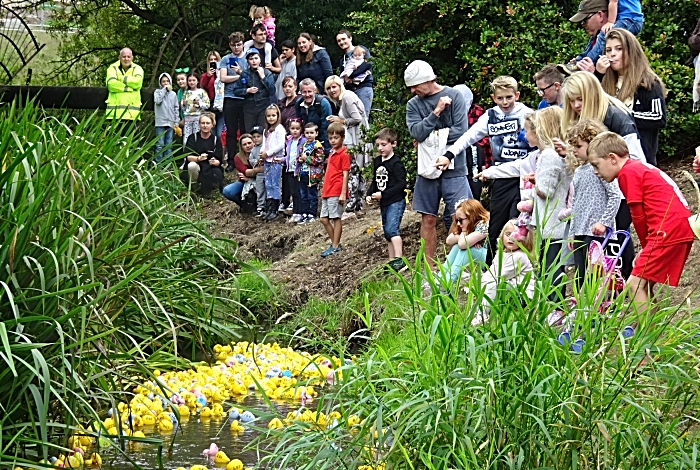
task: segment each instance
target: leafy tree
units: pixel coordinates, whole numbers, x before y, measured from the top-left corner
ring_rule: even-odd
[[[521,85],[521,101],[534,107],[539,100],[531,76],[545,64],[566,62],[582,51],[588,38],[583,30],[567,20],[578,8],[578,1],[564,0],[512,0],[508,2],[490,0],[369,0],[366,10],[353,13],[353,26],[359,33],[374,34],[373,54],[375,58],[377,104],[386,113],[375,113],[375,124],[390,125],[404,133],[401,142],[404,152],[413,155],[413,148],[405,127],[405,101],[411,96],[403,83],[403,72],[407,64],[414,59],[424,59],[434,67],[440,83],[449,84],[465,83],[472,88],[476,102],[485,107],[491,107],[489,82],[500,74],[513,75]],[[642,3],[646,18],[641,38],[654,68],[668,86],[669,123],[662,135],[662,153],[667,156],[684,155],[700,140],[698,117],[692,114],[692,91],[693,71],[686,64],[689,53],[687,38],[700,12],[694,3],[681,0],[649,0]]]
[[[228,52],[228,35],[235,30],[246,34],[252,24],[248,14],[252,2],[235,0],[210,0],[206,2],[191,0],[166,1],[124,0],[113,1],[97,0],[69,0],[54,16],[52,26],[62,39],[60,66],[54,71],[55,77],[46,77],[52,82],[61,82],[99,84],[103,81],[105,67],[117,60],[119,49],[129,47],[134,51],[135,61],[143,67],[146,74],[146,83],[163,71],[171,71],[178,67],[204,67],[206,51],[214,49],[223,54]],[[328,0],[315,1],[270,0],[256,3],[268,4],[277,20],[277,42],[294,37],[303,31],[315,34],[321,44],[328,47],[332,58],[338,57],[340,52],[335,44],[335,33],[345,26],[350,12],[363,9],[366,0],[351,0],[344,2]]]

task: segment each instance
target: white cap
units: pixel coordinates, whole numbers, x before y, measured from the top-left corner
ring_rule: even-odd
[[[416,60],[410,63],[404,73],[404,79],[407,87],[412,87],[424,83],[436,80],[436,76],[433,71],[431,65],[424,61],[420,60]]]

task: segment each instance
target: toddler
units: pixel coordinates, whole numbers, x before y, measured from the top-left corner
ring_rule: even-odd
[[[341,78],[348,77],[361,65],[366,61],[366,52],[364,48],[360,46],[356,46],[353,50],[352,58],[347,60],[343,71],[340,75]],[[362,83],[371,72],[367,72],[361,73],[356,76],[352,80],[355,85]]]
[[[250,165],[253,166],[253,170],[255,174],[255,181],[257,213],[256,217],[262,217],[266,216],[265,209],[265,204],[267,197],[265,185],[264,164],[264,159],[260,159],[260,153],[262,149],[263,137],[264,129],[260,126],[254,126],[250,132],[254,145],[250,153],[249,158]]]
[[[296,173],[299,185],[301,205],[301,219],[297,222],[301,224],[311,223],[316,221],[318,210],[318,184],[322,181],[325,158],[325,154],[323,145],[318,139],[319,132],[317,124],[310,122],[304,126],[304,133],[305,141],[302,147],[301,153],[297,159]]]
[[[276,30],[275,19],[272,15],[271,10],[268,6],[260,6],[252,5],[249,11],[250,18],[253,20],[253,26],[256,24],[262,24],[265,28],[267,35],[268,42],[270,42],[274,47],[275,43],[275,34]]]
[[[580,290],[587,267],[587,259],[588,249],[592,241],[596,240],[602,243],[607,230],[616,231],[615,217],[619,208],[622,195],[616,180],[609,183],[596,176],[587,156],[588,143],[597,135],[606,131],[605,127],[597,121],[591,120],[582,120],[567,131],[566,137],[569,147],[569,152],[566,158],[570,169],[574,169],[573,184],[574,185],[571,224],[570,224],[568,244],[573,253],[575,266],[577,271],[576,285]]]
[[[517,287],[524,288],[527,296],[532,299],[534,292],[535,282],[532,263],[530,258],[533,247],[533,233],[529,231],[526,238],[520,243],[512,239],[512,234],[516,229],[515,220],[509,220],[501,231],[498,239],[503,252],[498,251],[489,270],[482,276],[482,283],[485,287],[481,311],[476,313],[472,321],[472,326],[478,326],[488,321],[491,306],[496,305],[499,287],[503,281],[507,288]]]
[[[292,215],[288,221],[290,223],[299,223],[302,219],[302,211],[297,168],[299,164],[298,161],[303,152],[303,147],[306,139],[302,134],[302,123],[300,119],[296,118],[291,118],[288,123],[289,133],[286,142],[286,146],[285,169],[283,178],[283,202],[288,203],[291,196],[292,203],[287,206],[288,212],[291,208]]]

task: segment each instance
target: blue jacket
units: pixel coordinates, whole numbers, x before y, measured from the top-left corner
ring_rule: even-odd
[[[261,79],[257,72],[249,69],[243,71],[240,79],[233,83],[233,94],[237,97],[244,98],[247,102],[251,102],[256,104],[263,103],[269,104],[276,93],[274,78],[271,72],[265,69],[265,78]],[[248,94],[247,89],[251,87],[258,87],[258,92],[254,94]]]
[[[322,48],[314,49],[312,61],[297,66],[297,83],[299,83],[306,78],[311,78],[316,84],[319,91],[323,92],[325,89],[325,80],[333,74],[330,58],[326,50]]]
[[[326,118],[332,115],[332,110],[330,102],[328,99],[316,93],[313,103],[308,108],[302,105],[303,101],[302,97],[298,98],[295,107],[297,117],[301,118],[304,124],[309,122],[313,122],[318,125],[319,134],[318,139],[323,145],[327,154],[330,150],[330,144],[328,140],[327,131],[330,123]]]

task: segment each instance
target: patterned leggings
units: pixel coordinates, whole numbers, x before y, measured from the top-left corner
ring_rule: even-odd
[[[353,212],[362,210],[362,204],[366,191],[366,183],[361,171],[361,169],[357,164],[353,157],[351,164],[351,167],[348,182],[349,197],[346,203],[345,212]]]
[[[271,162],[265,161],[264,165],[265,185],[267,195],[267,199],[274,199],[279,201],[281,198],[281,187],[282,171],[283,167],[282,163]]]

